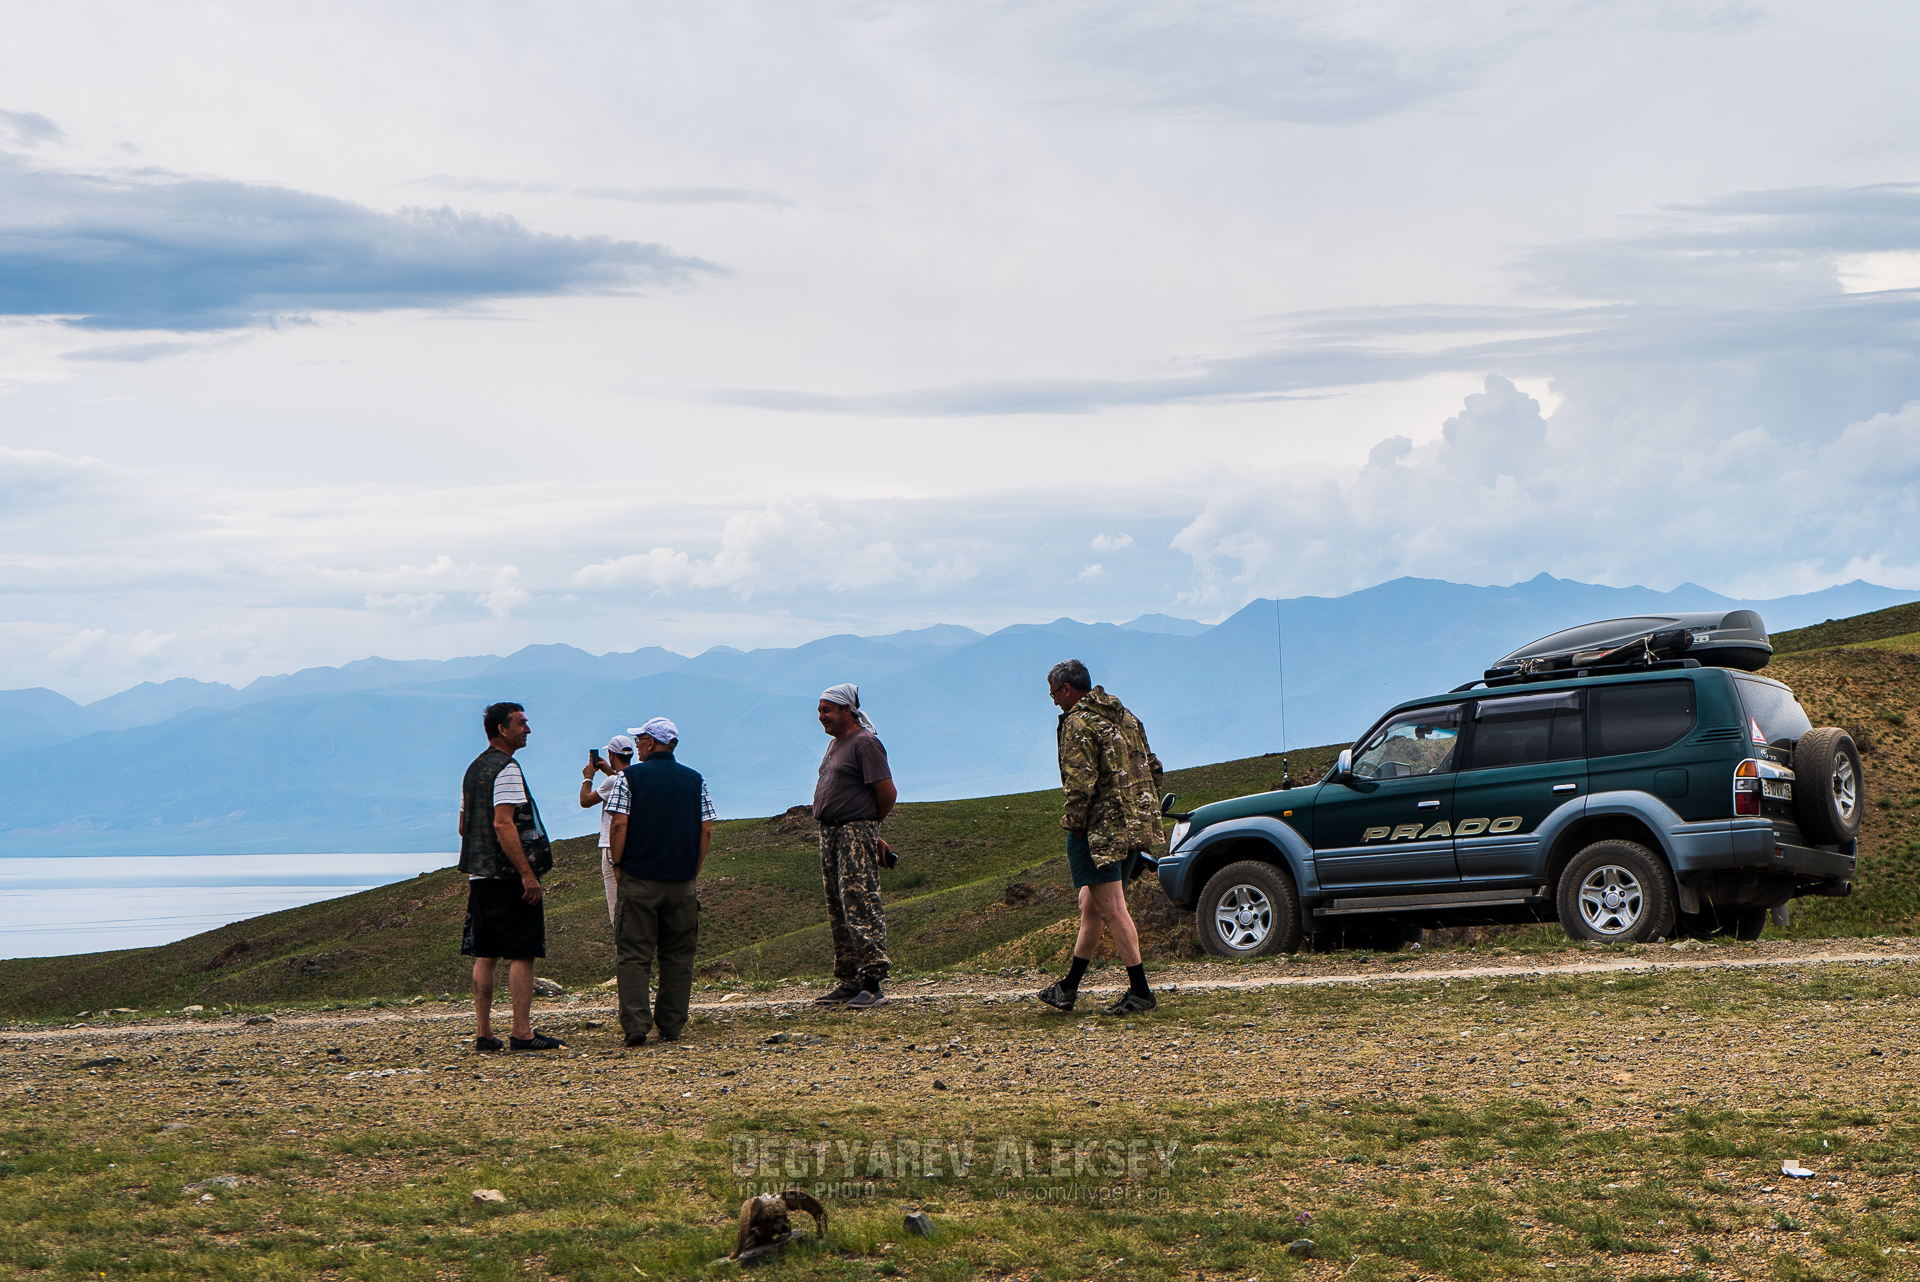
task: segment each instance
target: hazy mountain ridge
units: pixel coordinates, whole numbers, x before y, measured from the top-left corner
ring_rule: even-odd
[[[185,679],[136,687],[83,708],[48,690],[0,691],[18,732],[0,760],[0,854],[452,850],[459,774],[482,746],[478,712],[485,703],[508,697],[528,706],[535,736],[522,757],[550,830],[563,836],[591,829],[595,817],[576,806],[585,749],[653,714],[673,715],[684,732],[683,760],[706,774],[723,815],[769,814],[809,799],[823,741],[811,710],[824,685],[855,680],[891,754],[904,798],[921,800],[1035,789],[1053,781],[1053,716],[1042,678],[1053,661],[1076,655],[1140,714],[1169,766],[1233,759],[1281,748],[1279,654],[1285,654],[1287,742],[1294,744],[1348,741],[1390,702],[1465,681],[1512,647],[1575,622],[1648,610],[1758,608],[1775,631],[1914,600],[1920,595],[1858,583],[1768,602],[1739,602],[1704,590],[1601,587],[1542,577],[1502,588],[1402,579],[1337,598],[1257,600],[1214,627],[1155,615],[1124,625],[1055,621],[983,634],[949,624],[881,637],[832,636],[787,649],[712,649],[691,658],[655,647],[597,656],[563,645],[532,645],[510,656],[404,661],[375,658],[257,680],[242,689]],[[101,762],[141,761],[117,789],[100,789]]]

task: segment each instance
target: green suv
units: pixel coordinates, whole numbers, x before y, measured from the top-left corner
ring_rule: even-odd
[[[1201,943],[1216,956],[1253,957],[1313,946],[1395,948],[1427,927],[1558,921],[1574,939],[1631,942],[1722,932],[1750,940],[1796,896],[1850,894],[1864,794],[1858,751],[1844,729],[1814,729],[1788,686],[1756,674],[1771,654],[1763,622],[1750,611],[1611,620],[1553,635],[1502,659],[1479,678],[1447,693],[1401,703],[1376,721],[1319,783],[1209,804],[1176,820],[1157,874],[1171,901],[1195,912]]]

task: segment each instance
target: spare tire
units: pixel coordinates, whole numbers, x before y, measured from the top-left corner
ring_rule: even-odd
[[[1798,739],[1793,752],[1794,800],[1797,822],[1805,838],[1814,845],[1839,844],[1856,838],[1860,827],[1864,802],[1861,760],[1855,744],[1846,730],[1828,727],[1809,730]]]

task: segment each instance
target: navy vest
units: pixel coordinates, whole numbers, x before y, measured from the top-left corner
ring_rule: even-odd
[[[670,752],[657,752],[625,769],[630,806],[625,842],[618,859],[624,876],[663,881],[692,881],[698,873],[700,855],[702,775],[678,763]]]

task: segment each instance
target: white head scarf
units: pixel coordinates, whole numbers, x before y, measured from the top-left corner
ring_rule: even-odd
[[[852,683],[844,683],[827,688],[821,695],[819,699],[851,708],[860,727],[869,733],[877,736],[877,732],[871,720],[860,708],[859,691],[858,686]]]

